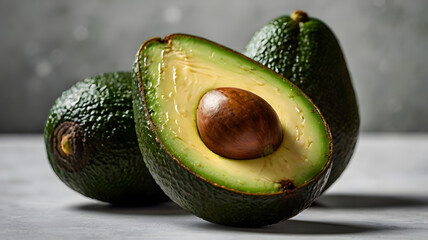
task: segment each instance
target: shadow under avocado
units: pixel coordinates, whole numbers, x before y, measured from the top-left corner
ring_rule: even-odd
[[[428,198],[419,197],[413,196],[399,195],[379,195],[335,194],[325,194],[316,200],[312,207],[332,208],[339,209],[365,209],[388,208],[411,207],[419,207],[428,206]]]
[[[379,231],[388,230],[388,227],[380,226],[372,226],[360,224],[343,223],[327,222],[307,221],[303,220],[298,220],[290,219],[292,220],[283,221],[277,224],[272,225],[259,228],[237,228],[214,224],[206,222],[197,223],[197,227],[208,230],[238,231],[241,232],[266,233],[279,234],[300,234],[304,235],[327,234],[353,234],[367,232]]]
[[[182,215],[186,215],[190,214],[181,208],[173,202],[166,202],[154,205],[146,206],[120,206],[103,203],[90,203],[78,205],[72,207],[73,210],[103,213],[112,214],[135,215],[158,215],[162,216],[163,215],[167,216]]]

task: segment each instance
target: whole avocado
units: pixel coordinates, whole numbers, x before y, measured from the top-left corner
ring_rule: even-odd
[[[318,107],[329,125],[332,134],[334,146],[333,163],[332,171],[328,180],[325,190],[335,182],[346,168],[353,154],[359,132],[359,115],[356,97],[345,60],[337,39],[328,26],[319,19],[311,18],[304,12],[297,10],[290,16],[282,16],[272,20],[256,32],[244,50],[244,54],[282,75],[294,83],[305,93],[309,96]]]
[[[131,81],[132,75],[128,72],[116,72],[103,74],[85,79],[79,82],[64,92],[55,102],[50,111],[44,131],[44,138],[49,162],[56,175],[70,188],[88,197],[113,204],[128,205],[140,205],[151,204],[163,201],[167,198],[154,181],[147,169],[140,152],[136,135],[132,107]]]

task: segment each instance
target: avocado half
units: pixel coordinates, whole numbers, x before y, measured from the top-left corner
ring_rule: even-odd
[[[143,43],[138,52],[134,65],[133,102],[137,135],[146,165],[155,180],[166,194],[176,203],[190,212],[208,221],[231,226],[250,227],[269,225],[294,216],[309,206],[321,193],[329,176],[331,168],[332,144],[329,128],[318,109],[305,94],[290,82],[273,71],[237,52],[203,38],[181,34],[174,34],[163,38],[153,38]],[[281,144],[273,153],[253,159],[240,160],[223,157],[210,150],[201,139],[198,130],[196,117],[200,100],[207,92],[219,88],[232,88],[248,91],[265,100],[275,111],[282,125],[283,137]]]
[[[138,146],[132,109],[131,72],[113,72],[90,77],[78,82],[68,90],[64,91],[51,108],[44,131],[44,137],[48,159],[52,168],[58,177],[69,187],[85,196],[102,201],[122,205],[139,205],[154,204],[168,199],[155,182],[145,165]]]
[[[320,19],[308,16],[304,11],[296,10],[289,16],[282,16],[272,20],[257,31],[247,45],[243,53],[247,56],[277,72],[295,84],[313,100],[323,114],[331,130],[334,145],[333,166],[326,188],[327,189],[338,179],[347,166],[353,154],[358,137],[360,123],[357,100],[344,56],[338,41],[331,29]]]

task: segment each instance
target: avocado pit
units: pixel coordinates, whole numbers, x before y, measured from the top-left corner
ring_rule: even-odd
[[[242,160],[245,159],[252,159],[268,155],[274,152],[281,144],[283,137],[282,127],[279,119],[274,109],[262,98],[248,91],[236,88],[228,88],[217,88],[207,92],[201,99],[197,111],[197,127],[201,138],[204,143],[210,150],[219,155],[226,158]]]

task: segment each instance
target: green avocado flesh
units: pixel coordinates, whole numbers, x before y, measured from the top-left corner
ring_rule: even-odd
[[[318,110],[304,94],[292,84],[271,71],[237,53],[213,43],[198,38],[180,35],[175,35],[166,41],[153,40],[146,43],[139,54],[141,63],[139,70],[143,76],[142,86],[146,110],[159,141],[170,155],[191,172],[214,184],[240,192],[264,194],[284,192],[288,187],[299,187],[312,179],[324,169],[330,157],[330,137],[328,128]],[[196,112],[199,101],[206,92],[219,87],[230,87],[242,89],[252,92],[267,101],[277,113],[283,128],[283,141],[277,150],[271,154],[263,157],[243,161],[224,158],[209,150],[199,136],[196,121]]]
[[[44,137],[48,158],[52,168],[59,178],[69,187],[87,197],[115,204],[128,205],[141,205],[157,203],[168,199],[160,189],[151,176],[143,160],[138,144],[135,128],[132,105],[132,95],[131,84],[132,74],[128,72],[118,72],[102,74],[82,80],[64,92],[55,102],[50,111],[44,131]]]
[[[301,11],[296,11],[290,16],[282,16],[272,20],[257,31],[247,45],[243,53],[247,56],[277,72],[295,84],[306,94],[310,97],[320,110],[329,125],[333,138],[334,152],[332,160],[333,165],[326,189],[334,183],[345,169],[352,157],[359,133],[359,117],[357,101],[348,70],[341,48],[334,34],[325,23],[320,20],[307,15]]]

